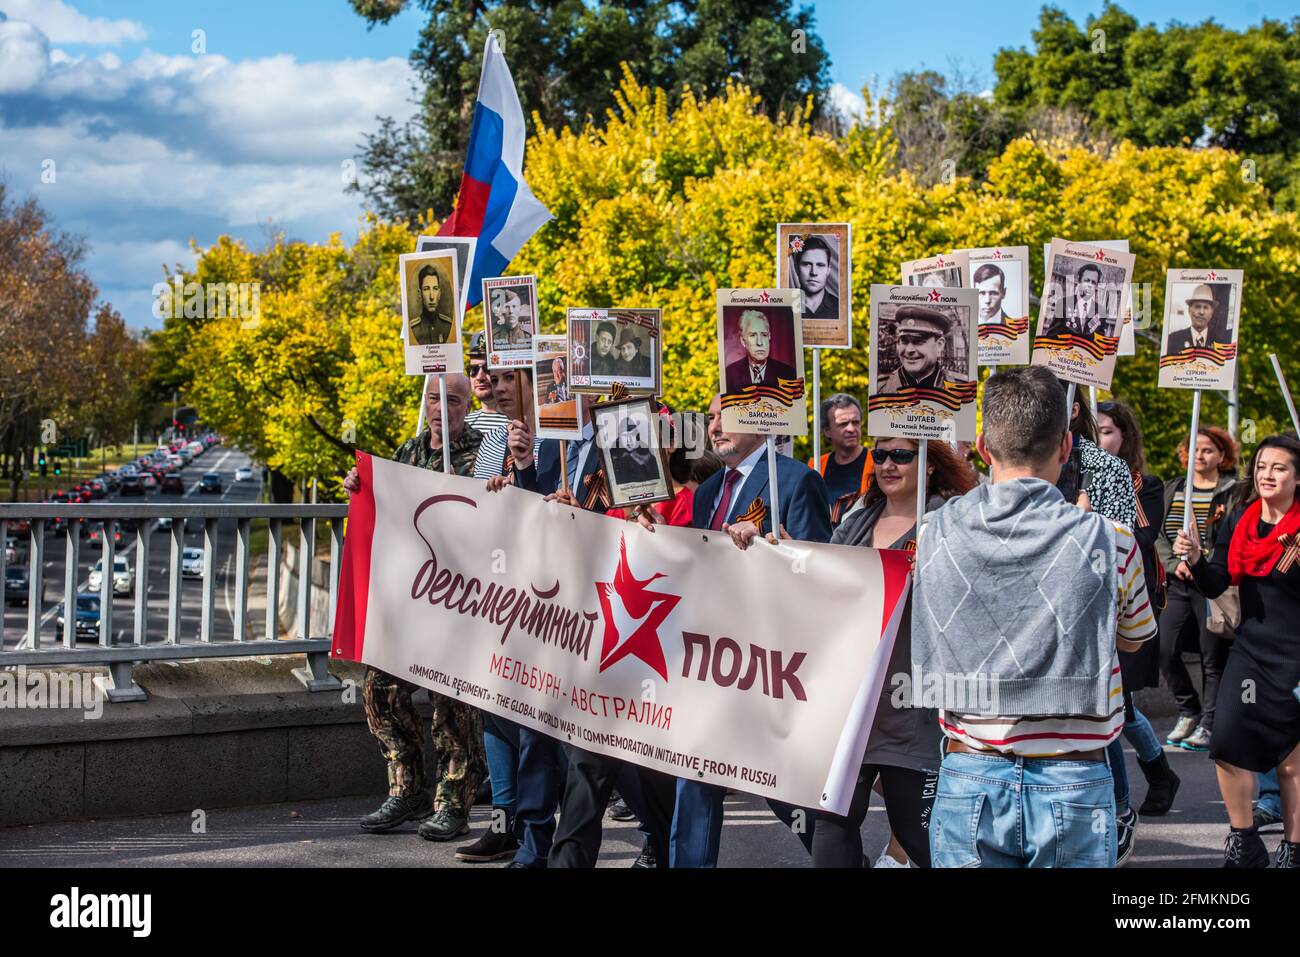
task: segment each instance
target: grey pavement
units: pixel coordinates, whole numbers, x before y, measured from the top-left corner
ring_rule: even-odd
[[[473,810],[471,835],[444,845],[418,839],[413,823],[381,836],[359,832],[356,821],[381,803],[381,796],[298,802],[258,807],[111,820],[76,822],[0,829],[0,867],[59,866],[92,867],[291,867],[496,867],[504,864],[464,865],[453,860],[455,846],[477,838],[489,824],[490,810],[483,806]],[[1227,820],[1214,778],[1213,765],[1206,755],[1169,748],[1170,762],[1184,781],[1173,810],[1167,817],[1141,821],[1135,853],[1127,867],[1219,867]],[[719,864],[726,867],[807,867],[810,863],[796,837],[778,823],[764,801],[742,793],[728,797]],[[606,819],[600,867],[628,867],[640,851],[640,837],[633,824]],[[888,839],[887,815],[877,801],[863,827],[864,849],[874,859]],[[1147,787],[1130,749],[1126,756],[1134,802],[1139,805]],[[1274,832],[1263,835],[1271,853],[1275,851],[1281,834]],[[1173,720],[1155,720],[1157,733],[1164,736]]]

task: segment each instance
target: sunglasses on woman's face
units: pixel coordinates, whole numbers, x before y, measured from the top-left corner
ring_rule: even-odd
[[[883,464],[886,460],[890,460],[899,465],[909,464],[917,457],[917,451],[908,449],[897,448],[888,450],[872,449],[871,454],[876,465]]]

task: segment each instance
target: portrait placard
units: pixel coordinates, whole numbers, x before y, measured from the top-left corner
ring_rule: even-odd
[[[901,282],[904,285],[951,288],[965,288],[969,286],[969,264],[967,252],[959,250],[945,255],[940,255],[926,259],[902,262],[901,267]]]
[[[1033,347],[1032,364],[1045,366],[1062,380],[1109,390],[1114,371],[1125,299],[1131,279],[1135,258],[1132,254],[1053,238],[1048,255],[1047,274]]]
[[[978,365],[1028,365],[1030,356],[1029,318],[1030,305],[1029,288],[1029,250],[1027,246],[978,248],[966,250],[971,277],[970,286],[978,294]]]
[[[535,336],[529,352],[534,356],[533,369],[535,436],[544,439],[581,440],[583,429],[580,398],[571,391],[568,373],[569,362],[566,337],[561,335]]]
[[[868,434],[880,438],[896,436],[921,440],[974,441],[976,428],[975,404],[978,386],[976,353],[978,296],[973,289],[872,284],[871,309],[870,391],[868,401]]]
[[[659,395],[662,388],[661,354],[661,309],[621,308],[570,308],[567,312],[567,334],[572,388],[579,393],[609,395],[615,383],[622,384],[631,395]]]
[[[1123,320],[1120,330],[1117,356],[1123,357],[1136,355],[1135,342],[1135,331],[1133,321],[1133,289],[1131,283],[1126,288],[1123,303]],[[1084,240],[1082,244],[1125,253],[1130,252],[1129,240]],[[1045,282],[1043,287],[1046,288],[1046,278],[1051,275],[1046,271],[1050,255],[1050,243],[1044,243]]]
[[[459,311],[458,321],[463,325],[469,288],[469,280],[477,242],[477,237],[430,236],[424,235],[417,238],[416,252],[451,250],[456,253],[457,279],[459,286],[459,296],[457,300]]]
[[[1159,387],[1193,389],[1233,389],[1236,384],[1237,345],[1244,271],[1237,269],[1168,269],[1166,279],[1165,307],[1159,375]]]
[[[623,507],[671,500],[675,494],[665,451],[659,441],[659,420],[654,401],[648,397],[636,397],[615,402],[601,402],[592,408],[594,435],[601,455],[612,507]]]
[[[730,432],[769,435],[805,435],[807,431],[807,405],[804,374],[804,355],[801,334],[800,292],[796,289],[721,289],[717,291],[717,329],[722,418],[722,428]]]
[[[460,335],[459,280],[454,249],[399,255],[399,282],[401,293],[406,374],[459,373],[464,372],[464,350]]]
[[[487,360],[489,368],[510,368],[529,365],[532,361],[533,336],[538,334],[536,284],[535,275],[511,277],[495,277],[482,280],[482,299],[485,310],[485,325],[487,336]]]
[[[851,223],[781,223],[777,229],[777,268],[776,283],[778,287],[800,289],[802,296],[801,336],[804,348],[846,349],[852,346],[851,253]]]

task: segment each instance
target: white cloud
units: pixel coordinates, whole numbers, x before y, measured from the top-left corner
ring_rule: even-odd
[[[11,19],[32,24],[53,42],[98,45],[113,45],[127,41],[142,41],[148,34],[141,24],[130,20],[112,20],[88,17],[61,0],[0,0],[0,10]]]
[[[36,87],[47,73],[50,60],[48,41],[39,30],[25,22],[0,20],[0,94],[22,92]]]
[[[832,84],[829,93],[829,105],[831,112],[837,114],[851,124],[865,123],[867,118],[865,100],[861,94],[852,90],[845,85],[839,82]]]

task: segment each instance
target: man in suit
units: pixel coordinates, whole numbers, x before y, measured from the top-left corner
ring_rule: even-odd
[[[907,387],[930,388],[942,388],[946,374],[943,364],[949,327],[948,318],[936,310],[922,306],[901,306],[896,313],[895,349],[898,362],[898,368],[885,379],[878,391],[885,394],[897,392]],[[964,376],[950,375],[956,381]]]
[[[979,311],[978,316],[978,324],[995,323],[1005,323],[1010,320],[1002,307],[1006,294],[1006,283],[1004,271],[993,263],[985,262],[977,268],[972,278],[972,283],[978,294]]]
[[[746,355],[726,367],[725,385],[728,393],[741,392],[745,386],[752,384],[776,386],[779,379],[795,379],[798,375],[793,367],[770,356],[771,338],[770,322],[764,313],[758,310],[750,309],[742,312],[739,318],[739,332]]]
[[[570,398],[565,367],[565,362],[563,358],[558,357],[553,360],[552,367],[553,385],[547,396],[546,404],[554,404],[568,402]]]
[[[802,248],[794,256],[797,283],[802,292],[802,317],[806,319],[839,319],[839,299],[826,289],[831,267],[832,257],[830,247],[821,236],[811,235],[804,238]]]
[[[1203,283],[1196,286],[1191,296],[1185,301],[1191,328],[1170,333],[1168,343],[1167,355],[1174,355],[1191,348],[1203,348],[1218,343],[1226,344],[1232,340],[1219,323],[1214,322],[1217,305],[1210,285]]]
[[[701,483],[694,496],[692,527],[729,533],[739,547],[745,548],[756,538],[773,530],[768,464],[764,459],[765,441],[762,435],[731,433],[722,430],[721,396],[715,396],[708,411],[708,433],[714,451],[727,466]],[[678,778],[670,844],[671,867],[716,867],[722,827],[724,788],[690,779]],[[787,456],[775,456],[781,513],[778,521],[792,539],[824,543],[831,539],[831,527],[824,483],[819,473]],[[809,810],[769,801],[770,806],[780,819],[795,830],[806,849],[810,849],[815,815]],[[736,522],[737,517],[749,511],[755,499],[762,500],[764,514],[761,523]],[[643,513],[641,524],[652,529],[655,517]]]
[[[618,374],[618,355],[615,349],[617,334],[616,326],[612,322],[602,321],[596,327],[590,363],[590,376],[609,376]]]
[[[417,275],[417,284],[419,289],[421,312],[409,320],[410,343],[422,345],[442,344],[448,341],[453,327],[453,320],[439,310],[442,294],[442,280],[436,268],[430,263],[420,269]]]

